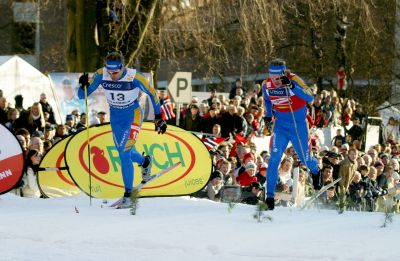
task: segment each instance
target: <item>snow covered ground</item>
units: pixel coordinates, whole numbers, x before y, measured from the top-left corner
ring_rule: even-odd
[[[395,216],[392,224],[385,228],[380,227],[383,222],[383,213],[373,213],[347,212],[339,216],[336,211],[320,210],[300,210],[278,207],[275,211],[266,213],[274,219],[259,224],[253,217],[256,207],[239,204],[229,214],[226,204],[184,197],[168,198],[145,198],[140,200],[140,205],[136,216],[131,216],[128,210],[116,210],[106,207],[101,200],[93,199],[90,207],[88,196],[80,196],[76,198],[50,199],[35,199],[19,198],[11,194],[0,195],[0,261],[30,260],[147,260],[156,261],[183,260],[196,261],[214,260],[223,261],[248,260],[252,261],[265,260],[399,260],[398,240],[400,233],[399,217]]]

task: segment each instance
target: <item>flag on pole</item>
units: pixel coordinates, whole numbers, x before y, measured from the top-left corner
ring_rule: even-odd
[[[173,111],[171,99],[170,99],[169,95],[167,95],[164,100],[161,101],[161,109],[162,119],[165,120],[169,120],[175,118],[175,115]]]

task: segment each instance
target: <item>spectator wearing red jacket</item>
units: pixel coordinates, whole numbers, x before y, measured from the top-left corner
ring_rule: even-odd
[[[241,185],[239,186],[246,186],[246,187],[251,185],[251,183],[256,182],[258,181],[256,176],[255,176],[257,169],[256,165],[254,162],[250,161],[245,166],[245,171],[240,174],[237,178],[237,182]]]

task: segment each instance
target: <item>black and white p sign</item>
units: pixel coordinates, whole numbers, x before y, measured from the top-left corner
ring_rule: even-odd
[[[192,95],[192,85],[191,87],[192,73],[190,72],[176,72],[174,76],[168,85],[168,89],[171,95],[174,100],[174,102],[181,103],[188,103],[191,101]]]

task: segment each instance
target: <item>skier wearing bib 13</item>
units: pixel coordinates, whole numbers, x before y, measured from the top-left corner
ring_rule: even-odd
[[[87,94],[90,95],[102,84],[110,110],[110,121],[114,142],[119,154],[125,191],[120,208],[127,208],[131,206],[131,196],[134,178],[134,173],[133,162],[138,163],[141,168],[143,181],[149,180],[151,175],[152,155],[143,156],[134,148],[143,120],[143,114],[142,109],[139,104],[139,97],[141,92],[145,92],[151,99],[155,115],[155,130],[162,134],[166,133],[167,125],[163,119],[162,121],[159,98],[155,89],[151,86],[142,74],[131,68],[124,67],[124,58],[121,53],[114,52],[107,55],[105,67],[98,69],[93,76],[91,84],[89,83],[88,74],[83,74],[79,79],[80,87],[78,91],[78,95],[80,99],[85,98],[85,92],[84,88],[87,88]]]
[[[270,147],[271,156],[268,163],[267,179],[266,202],[269,210],[274,210],[274,200],[275,192],[278,176],[278,167],[285,149],[290,140],[300,159],[310,170],[312,174],[318,174],[318,164],[316,159],[310,155],[308,126],[306,118],[307,112],[306,103],[313,100],[312,91],[303,81],[300,77],[292,73],[286,72],[286,62],[280,59],[276,59],[270,62],[269,69],[269,78],[262,83],[262,88],[266,110],[264,120],[267,127],[272,125],[273,108],[275,112],[275,119]]]

